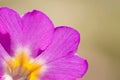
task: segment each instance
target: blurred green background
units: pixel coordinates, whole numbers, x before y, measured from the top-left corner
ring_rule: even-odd
[[[89,63],[89,69],[87,73],[82,80],[120,80],[120,0],[0,0],[0,6],[7,6],[14,9],[20,13],[22,15],[26,12],[36,9],[40,10],[47,14],[52,20],[54,22],[55,26],[62,25],[66,25],[71,26],[77,29],[81,34],[81,43],[79,47],[78,53],[83,57],[87,59]]]

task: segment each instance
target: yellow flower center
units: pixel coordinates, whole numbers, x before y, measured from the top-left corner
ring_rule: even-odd
[[[37,80],[37,79],[40,74],[40,72],[42,65],[35,63],[31,60],[29,56],[25,55],[28,54],[23,51],[22,51],[18,53],[17,54],[13,59],[9,60],[6,61],[6,73],[10,75],[11,76],[13,80]]]

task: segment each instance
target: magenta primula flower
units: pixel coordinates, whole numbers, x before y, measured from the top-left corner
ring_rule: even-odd
[[[39,11],[35,10],[31,12],[26,13],[23,17],[20,17],[18,13],[11,9],[4,7],[0,9],[0,80],[75,80],[79,78],[82,78],[83,76],[86,72],[88,68],[88,65],[86,60],[80,57],[76,54],[80,38],[79,32],[69,27],[63,26],[61,26],[54,28],[54,26],[50,19],[43,13]]]

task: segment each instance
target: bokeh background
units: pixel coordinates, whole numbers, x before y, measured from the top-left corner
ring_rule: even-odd
[[[81,34],[81,43],[79,47],[78,53],[83,57],[87,59],[89,63],[89,69],[87,73],[82,80],[120,80],[120,0],[0,0],[0,6],[7,6],[14,9],[20,13],[22,15],[26,12],[31,10],[36,9],[40,10],[44,12],[51,18],[55,25],[55,26],[64,25],[72,26],[72,27],[77,29]]]

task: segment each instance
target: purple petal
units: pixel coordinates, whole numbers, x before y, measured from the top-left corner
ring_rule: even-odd
[[[5,67],[3,65],[6,60],[10,59],[10,57],[6,51],[2,46],[0,43],[0,79],[1,79],[4,73]]]
[[[46,72],[42,78],[42,80],[74,80],[78,78],[82,78],[83,76],[86,72],[88,68],[88,64],[87,61],[77,56],[67,57],[69,56],[65,57],[55,60],[53,62],[46,64],[50,67],[48,67],[48,71]]]
[[[5,34],[0,33],[0,42],[1,44],[8,53],[11,53],[11,41],[9,33],[5,33]]]
[[[39,57],[35,59],[38,60],[36,59],[42,58],[48,62],[52,61],[65,56],[69,55],[73,55],[76,51],[77,50],[80,39],[80,34],[75,30],[71,28],[62,26],[63,27],[58,27],[55,29],[55,33],[53,41],[49,47],[39,56],[37,56]]]
[[[10,56],[6,51],[2,45],[0,43],[0,56],[1,60],[5,61],[6,60],[10,59],[11,57]]]
[[[0,80],[4,74],[4,68],[3,63],[1,59],[1,56],[0,59]]]
[[[0,42],[2,45],[6,50],[9,54],[12,54],[12,49],[15,49],[20,42],[21,33],[20,35],[21,31],[21,26],[22,28],[21,20],[19,14],[11,9],[4,7],[2,8],[0,8]]]
[[[52,22],[50,20],[46,15],[39,11],[33,10],[35,11],[29,12],[26,14],[25,14],[23,18],[22,18],[24,26],[23,29],[23,35],[24,33],[23,38],[23,45],[27,46],[26,45],[26,43],[28,47],[29,45],[31,50],[32,48],[32,52],[34,52],[33,56],[35,57],[41,53],[44,49],[46,49],[47,46],[51,43],[53,36],[54,29],[53,26]]]

